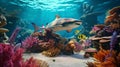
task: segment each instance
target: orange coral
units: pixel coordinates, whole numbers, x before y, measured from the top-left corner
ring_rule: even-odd
[[[109,14],[106,18],[105,23],[108,24],[110,23],[108,22],[115,22],[119,23],[120,19],[120,6],[116,7],[110,10],[109,13]]]
[[[105,66],[110,67],[116,67],[115,62],[116,64],[116,60],[112,57],[108,57],[110,58],[107,58],[105,62],[101,63],[101,66],[103,67],[107,67]]]
[[[93,63],[89,63],[91,62],[87,63],[88,67],[119,67],[120,63],[120,52],[117,57],[116,55],[116,52],[114,51],[111,52],[112,55],[107,57],[108,54],[109,56],[110,52],[109,50],[100,50],[99,52],[94,55],[94,58],[97,60]]]
[[[104,50],[100,50],[99,52],[94,55],[94,59],[95,58],[101,62],[104,62],[106,55],[110,54],[109,53],[109,51]]]
[[[47,56],[52,57],[59,55],[61,51],[59,51],[61,50],[55,47],[52,47],[52,48],[46,51],[43,51],[42,54]]]

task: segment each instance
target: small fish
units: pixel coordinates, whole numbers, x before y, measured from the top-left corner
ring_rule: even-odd
[[[80,34],[80,30],[75,30],[75,31],[76,36],[79,32]]]
[[[51,29],[55,32],[57,31],[66,30],[67,32],[71,32],[72,29],[75,28],[79,27],[82,23],[81,21],[76,19],[70,18],[59,18],[61,17],[57,15],[54,21],[53,21],[46,26],[46,28],[50,28]]]
[[[79,34],[78,37],[78,39],[82,39],[83,40],[87,39],[87,36],[83,34]]]

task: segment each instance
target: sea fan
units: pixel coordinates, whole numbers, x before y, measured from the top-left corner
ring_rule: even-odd
[[[28,37],[23,41],[22,42],[22,47],[25,48],[29,48],[38,43],[38,39],[39,38],[30,36]]]

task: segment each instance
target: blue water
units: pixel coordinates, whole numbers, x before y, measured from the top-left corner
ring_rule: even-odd
[[[20,17],[25,19],[28,20],[32,21],[40,25],[48,23],[54,20],[56,14],[58,14],[62,17],[69,18],[74,18],[78,19],[80,18],[80,14],[79,12],[80,4],[85,0],[21,0],[17,1],[13,0],[15,1],[10,2],[11,4],[18,5],[22,7],[24,7],[24,12],[21,13]]]
[[[33,22],[37,24],[39,26],[46,25],[46,24],[51,22],[55,19],[55,15],[57,14],[61,16],[59,17],[66,18],[71,18],[80,19],[80,18],[84,13],[84,9],[86,8],[83,8],[83,4],[86,3],[87,3],[87,6],[92,6],[94,8],[93,12],[103,12],[95,18],[97,18],[97,21],[93,22],[87,22],[87,24],[87,25],[97,23],[95,24],[104,23],[105,18],[106,14],[107,11],[116,6],[119,6],[119,0],[0,0],[0,6],[4,8],[9,12],[13,10],[15,10],[19,13],[15,16],[17,16],[22,19],[27,21],[29,28],[33,29],[32,25],[29,23]],[[61,35],[66,37],[70,37],[74,35],[74,30],[81,30],[84,27],[82,26],[79,27],[75,29],[73,29],[73,31],[70,33],[65,32],[67,31],[63,31],[62,30]],[[94,18],[95,17],[91,18],[94,19]],[[86,22],[84,22],[82,23],[86,23]],[[89,10],[88,8],[87,10]],[[88,17],[87,19],[89,19]]]

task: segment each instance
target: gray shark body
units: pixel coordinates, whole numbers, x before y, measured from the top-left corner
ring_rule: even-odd
[[[65,30],[68,32],[69,32],[74,28],[80,27],[79,26],[83,23],[81,21],[76,19],[70,18],[64,18],[56,17],[56,19],[47,25],[46,28],[51,28],[54,32],[58,31]]]

